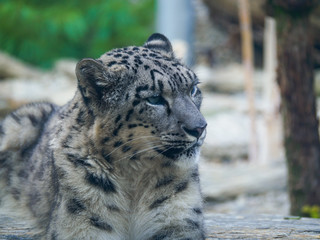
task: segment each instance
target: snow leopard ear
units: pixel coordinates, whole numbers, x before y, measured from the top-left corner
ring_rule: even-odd
[[[78,88],[87,104],[90,100],[96,100],[100,101],[102,99],[104,91],[108,84],[106,70],[103,64],[97,60],[89,58],[80,60],[76,67],[76,74],[78,81]]]
[[[174,54],[172,48],[172,46],[168,38],[163,35],[159,33],[154,33],[149,37],[147,41],[143,46],[152,50],[158,51],[163,55],[170,58],[174,58]]]

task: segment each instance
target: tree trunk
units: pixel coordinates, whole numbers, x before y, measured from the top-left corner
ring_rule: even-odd
[[[320,147],[318,129],[318,120],[316,116],[316,100],[314,92],[313,67],[313,43],[312,32],[309,20],[309,14],[314,6],[316,1],[308,0],[269,0],[268,5],[273,12],[277,22],[278,48],[278,74],[277,79],[280,87],[282,102],[282,111],[284,122],[284,139],[288,170],[288,182],[291,205],[291,214],[298,215],[303,215],[303,206],[320,205]]]

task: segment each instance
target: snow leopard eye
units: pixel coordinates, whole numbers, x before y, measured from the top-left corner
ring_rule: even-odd
[[[165,104],[165,100],[162,96],[158,95],[157,95],[150,97],[146,98],[146,99],[149,104],[156,105],[163,105]]]
[[[194,86],[193,87],[190,92],[191,97],[195,97],[195,95],[196,95],[198,91],[198,87],[196,85]]]

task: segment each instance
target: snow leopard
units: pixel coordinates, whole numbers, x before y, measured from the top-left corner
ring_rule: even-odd
[[[195,73],[175,57],[170,41],[161,33],[153,33],[143,46],[133,46],[115,49],[105,53],[99,59],[85,58],[78,62],[76,67],[77,89],[72,100],[62,106],[44,102],[27,104],[10,113],[0,124],[0,194],[2,201],[15,206],[16,211],[27,212],[34,221],[38,231],[36,236],[40,239],[61,240],[73,239],[112,240],[200,240],[205,239],[203,216],[203,202],[200,188],[198,166],[200,148],[205,138],[207,122],[200,111],[202,93],[198,87],[199,81]]]

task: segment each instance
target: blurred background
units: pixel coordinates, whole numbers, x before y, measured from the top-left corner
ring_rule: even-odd
[[[287,130],[283,128],[281,112],[283,104],[277,82],[277,40],[279,40],[279,28],[277,33],[277,7],[284,8],[287,15],[293,12],[299,18],[307,19],[313,36],[311,69],[312,77],[311,97],[315,92],[315,101],[319,100],[320,91],[320,8],[316,4],[308,5],[306,10],[300,6],[294,9],[285,7],[280,1],[258,0],[253,1],[231,0],[92,0],[47,1],[41,0],[0,0],[0,118],[9,112],[23,104],[34,101],[52,101],[61,105],[71,99],[76,89],[75,66],[79,59],[87,57],[97,58],[105,52],[114,48],[132,45],[142,45],[153,32],[163,33],[171,40],[177,56],[194,70],[200,79],[204,97],[202,110],[208,122],[207,138],[203,148],[200,166],[201,182],[206,204],[206,212],[241,214],[255,214],[262,213],[286,215],[290,214],[290,187],[287,182],[288,176],[284,140],[288,138]],[[320,217],[320,201],[311,200],[312,205],[303,205],[305,214],[313,207],[313,217]],[[320,172],[315,172],[315,177],[320,178]]]

